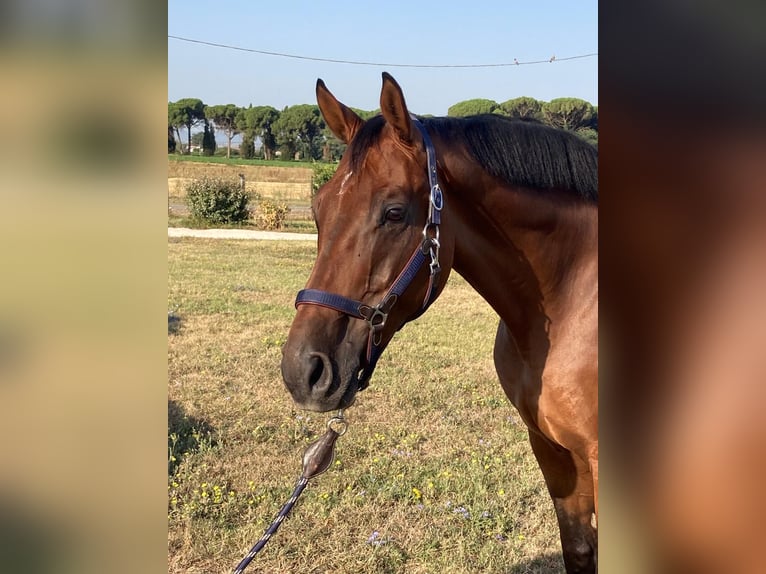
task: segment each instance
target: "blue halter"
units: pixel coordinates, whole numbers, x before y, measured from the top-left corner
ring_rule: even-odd
[[[430,257],[429,267],[430,271],[428,288],[421,308],[404,323],[411,321],[423,314],[436,298],[438,278],[440,272],[439,257],[439,228],[443,203],[443,193],[438,183],[435,151],[431,139],[424,126],[414,115],[410,117],[422,135],[426,149],[430,192],[428,215],[423,231],[423,241],[415,250],[405,266],[381,300],[374,306],[340,295],[317,289],[305,289],[298,292],[295,303],[296,308],[306,304],[328,308],[367,322],[369,328],[369,332],[365,366],[359,379],[359,391],[367,387],[376,365],[385,347],[382,343],[382,334],[388,315],[393,307],[406,290]]]

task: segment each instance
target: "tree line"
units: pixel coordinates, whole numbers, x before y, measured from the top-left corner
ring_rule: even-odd
[[[191,146],[199,146],[202,155],[214,155],[216,148],[215,131],[222,133],[227,139],[227,157],[231,157],[232,141],[239,134],[242,138],[239,151],[240,158],[256,158],[255,140],[260,138],[261,146],[260,158],[273,159],[279,150],[282,159],[296,158],[331,161],[338,159],[346,147],[327,129],[317,105],[303,104],[285,107],[282,111],[270,106],[256,106],[240,107],[233,104],[207,105],[197,98],[186,98],[168,103],[168,153],[190,153]],[[490,113],[536,121],[573,132],[593,145],[598,143],[598,107],[578,98],[558,98],[547,102],[524,96],[498,103],[488,99],[470,99],[455,104],[448,109],[448,116],[458,117],[483,113]],[[376,115],[380,110],[368,111],[352,108],[363,120]],[[203,126],[203,131],[192,134],[192,128]]]

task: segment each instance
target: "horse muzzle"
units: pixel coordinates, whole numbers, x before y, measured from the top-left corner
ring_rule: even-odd
[[[281,368],[283,380],[295,403],[299,408],[312,411],[325,412],[349,407],[353,404],[357,393],[363,387],[359,379],[360,367],[348,364],[355,361],[342,361],[340,365],[337,360],[330,357],[327,353],[299,346],[293,347],[288,340],[283,349]]]

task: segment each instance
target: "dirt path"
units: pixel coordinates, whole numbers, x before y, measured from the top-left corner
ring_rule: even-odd
[[[186,237],[209,238],[232,239],[281,240],[293,240],[316,241],[318,235],[299,233],[266,231],[258,230],[230,229],[195,229],[176,227],[168,227],[168,237]]]

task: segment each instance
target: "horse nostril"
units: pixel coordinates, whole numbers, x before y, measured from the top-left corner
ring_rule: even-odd
[[[309,387],[314,387],[322,378],[324,370],[324,363],[320,357],[314,354],[309,360],[310,361],[309,382]]]
[[[329,392],[333,379],[333,367],[329,358],[325,353],[317,352],[313,352],[309,354],[309,361],[307,365],[307,375],[308,387],[312,393],[325,393]]]

